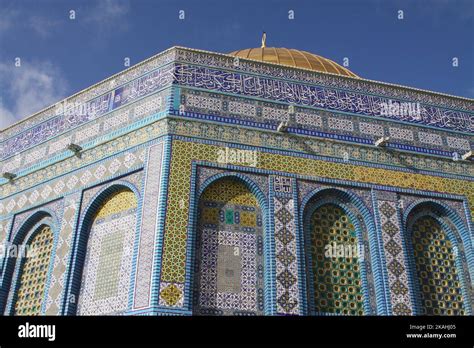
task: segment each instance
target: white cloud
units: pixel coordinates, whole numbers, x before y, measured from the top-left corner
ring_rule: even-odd
[[[128,0],[103,0],[98,2],[96,6],[92,8],[84,14],[86,23],[95,25],[102,31],[114,30],[127,28],[128,23],[125,18],[130,9],[130,4]]]
[[[126,19],[131,7],[129,0],[100,0],[85,8],[80,7],[76,8],[70,8],[76,11],[76,21],[81,22],[84,26],[92,28],[96,33],[103,34],[109,34],[110,32],[128,29],[129,23]],[[11,7],[0,10],[0,36],[4,34],[10,34],[14,29],[25,28],[31,29],[39,36],[44,39],[51,36],[58,27],[67,19],[68,13],[64,13],[64,17],[56,18],[51,18],[50,14],[43,13],[39,14],[22,13],[16,8]]]
[[[61,22],[57,20],[53,20],[45,17],[37,16],[33,16],[28,19],[28,24],[37,34],[43,38],[50,36],[51,35],[55,27],[56,29],[60,23]]]
[[[6,127],[13,123],[18,121],[62,99],[66,95],[67,89],[67,83],[59,70],[50,61],[34,62],[30,62],[22,61],[21,66],[16,68],[14,64],[0,63],[0,128]]]
[[[0,11],[0,35],[5,33],[11,29],[14,25],[16,23],[19,12],[18,10],[13,9],[9,8],[11,9],[2,9],[2,11]]]
[[[29,28],[33,30],[36,34],[43,38],[50,36],[53,32],[53,31],[61,22],[60,20],[48,18],[47,16],[41,15],[30,15],[32,16],[24,15],[20,16],[20,11],[16,9],[10,8],[11,9],[6,9],[0,12],[0,35],[10,33],[8,32],[13,32],[14,29]]]

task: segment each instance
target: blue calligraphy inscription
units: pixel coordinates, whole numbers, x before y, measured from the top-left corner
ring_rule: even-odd
[[[139,98],[152,93],[166,85],[173,82],[172,66],[170,66],[166,72],[166,74],[161,70],[156,70],[121,87],[115,90],[114,101],[111,109],[115,109],[119,107],[132,102]]]
[[[173,83],[179,85],[254,97],[304,106],[314,107],[369,116],[374,116],[466,132],[474,132],[474,114],[440,108],[427,105],[420,105],[418,114],[407,113],[399,115],[383,112],[382,104],[392,104],[403,103],[403,101],[314,86],[257,76],[183,64],[168,65],[151,72],[116,89],[85,103],[75,111],[53,117],[48,120],[5,141],[1,146],[0,156],[2,160],[33,146],[99,117],[104,114],[154,92]]]
[[[126,104],[130,103],[143,96],[151,93],[171,84],[173,80],[173,65],[170,65],[156,70],[123,86],[116,89],[76,107],[41,124],[15,136],[4,142],[1,149],[0,155],[0,159],[4,159],[44,141],[99,117],[106,113]]]
[[[466,132],[474,132],[474,114],[440,108],[421,104],[419,113],[384,114],[382,105],[399,105],[407,102],[375,96],[364,95],[352,92],[342,91],[290,82],[252,75],[246,75],[239,73],[181,64],[177,64],[175,74],[176,83],[181,85],[205,89],[266,99],[293,104],[327,109],[337,111],[348,112],[362,115],[382,117],[397,120]]]

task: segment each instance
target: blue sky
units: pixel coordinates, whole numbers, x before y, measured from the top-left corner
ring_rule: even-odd
[[[5,127],[39,110],[124,69],[124,58],[129,57],[132,65],[172,46],[177,45],[225,53],[239,49],[259,46],[263,29],[267,32],[267,46],[295,48],[315,53],[331,59],[341,64],[344,57],[349,58],[349,68],[361,77],[467,97],[474,99],[474,1],[470,0],[264,0],[132,0],[0,0],[0,129]],[[289,10],[294,10],[294,20],[287,19]],[[451,60],[458,57],[459,67],[453,67]],[[184,10],[185,20],[178,19],[180,9]],[[15,58],[21,58],[21,67],[15,67]],[[399,9],[403,11],[404,20],[397,19]],[[75,10],[75,20],[69,19],[70,10]]]

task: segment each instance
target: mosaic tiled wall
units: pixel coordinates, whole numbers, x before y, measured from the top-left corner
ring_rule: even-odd
[[[128,304],[128,290],[130,286],[130,281],[133,251],[133,244],[135,235],[136,223],[137,198],[132,191],[124,189],[113,194],[105,200],[97,212],[91,227],[84,266],[77,313],[81,315],[93,315],[120,314],[127,310]]]
[[[277,313],[299,315],[300,307],[298,281],[299,276],[298,271],[297,237],[296,232],[295,202],[293,194],[294,179],[282,176],[273,176],[273,186],[274,196],[273,201],[274,205],[275,247],[276,265]]]
[[[0,221],[0,246],[5,246],[6,241],[7,241],[8,234],[10,227],[13,218],[8,218]],[[2,269],[3,265],[4,255],[0,255],[0,274],[2,273]],[[1,287],[1,276],[0,278],[0,289]]]
[[[204,124],[189,121],[185,122],[173,120],[168,122],[157,122],[151,126],[132,133],[126,138],[120,138],[112,143],[99,146],[85,153],[80,161],[75,157],[67,160],[61,165],[52,165],[47,170],[41,170],[32,175],[17,180],[16,185],[1,185],[0,190],[0,195],[5,198],[0,203],[0,214],[9,214],[33,204],[40,204],[44,194],[48,200],[57,195],[55,191],[61,189],[59,194],[68,192],[69,188],[66,184],[72,185],[73,181],[66,181],[64,177],[58,180],[58,184],[47,182],[52,190],[45,187],[42,191],[36,188],[25,191],[19,196],[14,196],[15,192],[27,189],[33,185],[38,184],[64,174],[81,164],[86,165],[104,156],[112,154],[140,141],[144,141],[160,135],[169,127],[170,132],[195,136],[205,136],[228,141],[239,141],[250,145],[272,147],[302,151],[341,159],[346,152],[350,161],[361,161],[393,166],[402,171],[406,172],[412,168],[422,173],[440,176],[449,176],[449,173],[474,175],[473,167],[466,163],[448,161],[441,159],[432,159],[416,155],[392,154],[379,149],[363,148],[330,142],[313,140],[297,141],[287,137],[275,134],[256,132],[252,130],[218,125]],[[76,175],[75,185],[70,189],[82,186],[81,177]],[[144,151],[138,157],[142,162],[144,158]],[[123,170],[131,167],[125,161]],[[105,174],[101,179],[110,175],[106,169]],[[110,173],[120,173],[111,168]],[[99,175],[95,168],[92,173]],[[139,162],[129,162],[134,166]],[[128,159],[133,159],[133,156],[128,155]],[[471,205],[473,213],[474,209]]]
[[[411,231],[416,269],[417,280],[416,284],[420,295],[421,315],[462,315],[465,313],[464,309],[461,286],[455,260],[455,253],[452,243],[447,237],[445,232],[441,226],[434,218],[427,216],[418,219],[414,224]]]
[[[13,245],[11,243],[24,243],[25,230],[21,236],[18,234],[26,222],[36,221],[36,217],[40,218],[44,217],[47,224],[51,225],[51,213],[55,219],[63,215],[63,200],[59,199],[15,215],[11,219],[3,220],[3,237],[2,246],[4,246],[8,252],[8,247]],[[3,257],[0,257],[0,281],[3,286],[11,280],[11,283],[8,290],[10,290],[14,287],[18,278],[19,268],[19,262],[17,262],[14,270],[7,270],[6,266],[7,262],[4,263]],[[45,303],[40,304],[48,308],[51,296],[49,291],[50,287],[49,283],[45,285],[44,295],[46,292],[47,296]],[[13,300],[13,293],[9,291],[9,293],[1,296],[8,298],[7,311],[9,311]],[[52,274],[48,274],[52,280],[54,278]],[[8,233],[11,227],[11,233],[9,236]],[[11,226],[8,225],[9,221],[11,221]],[[54,281],[49,281],[54,285]]]
[[[312,177],[319,177],[344,180],[369,184],[394,186],[403,189],[415,189],[429,191],[443,192],[449,194],[468,195],[473,205],[473,184],[469,181],[410,173],[393,170],[368,166],[363,167],[349,163],[338,163],[307,157],[290,156],[274,151],[260,151],[257,170],[279,171]],[[188,207],[179,204],[180,200],[189,201],[191,192],[189,179],[192,173],[192,161],[199,161],[217,162],[219,150],[222,145],[180,139],[176,139],[173,143],[173,148],[169,179],[168,204],[165,229],[167,232],[164,237],[164,246],[161,282],[184,284],[185,280],[185,268],[178,265],[185,265],[186,256],[187,221],[189,212]]]
[[[32,206],[37,206],[62,196],[104,181],[111,178],[127,173],[131,170],[138,167],[142,167],[145,159],[145,149],[133,149],[117,155],[111,158],[107,158],[103,161],[82,168],[62,176],[58,173],[58,178],[55,178],[42,185],[37,185],[30,189],[25,190],[15,195],[3,200],[0,204],[0,213],[11,214],[19,210],[24,210]]]
[[[256,198],[242,182],[230,179],[221,179],[211,184],[202,194],[199,205],[199,213],[196,267],[195,271],[194,314],[209,315],[262,315],[264,310],[263,267],[263,230],[262,213]]]
[[[331,204],[325,204],[314,211],[310,219],[311,255],[312,261],[311,270],[313,274],[313,284],[309,284],[314,288],[315,313],[325,313],[351,315],[364,315],[363,296],[361,286],[358,243],[355,228],[350,218],[341,208]]]

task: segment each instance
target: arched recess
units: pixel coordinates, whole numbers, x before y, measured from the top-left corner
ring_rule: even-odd
[[[408,207],[404,215],[405,227],[405,239],[408,252],[408,258],[410,266],[409,273],[413,301],[415,305],[414,314],[419,315],[459,315],[472,314],[471,292],[471,277],[468,259],[472,258],[473,252],[468,231],[461,219],[451,208],[440,202],[421,200],[415,202]]]
[[[4,258],[3,276],[3,294],[0,299],[0,310],[7,315],[43,315],[48,290],[47,288],[55,253],[54,246],[55,240],[58,230],[58,222],[53,212],[43,209],[35,212],[29,216],[17,231],[13,231],[9,238],[9,257]]]
[[[193,286],[192,292],[193,314],[200,315],[263,315],[269,310],[265,295],[270,286],[268,275],[264,271],[269,261],[264,249],[268,236],[264,236],[268,229],[267,203],[264,195],[253,181],[243,175],[235,173],[222,173],[206,180],[198,193],[194,242],[192,255],[195,269],[192,282]]]
[[[377,301],[384,293],[380,278],[377,282],[372,273],[380,271],[377,243],[374,237],[375,227],[370,212],[363,202],[354,194],[334,188],[321,188],[309,193],[302,201],[300,224],[303,228],[305,249],[306,281],[309,315],[358,315],[383,314],[382,301]]]
[[[137,224],[138,192],[134,186],[126,182],[120,182],[112,185],[97,193],[85,210],[80,222],[79,229],[74,241],[74,249],[71,257],[68,278],[67,295],[64,299],[64,315],[100,315],[121,314],[127,310],[132,268],[133,247],[136,236]]]

